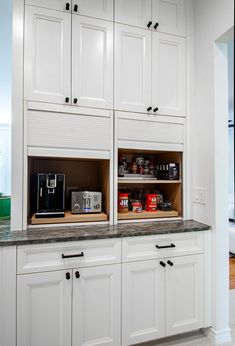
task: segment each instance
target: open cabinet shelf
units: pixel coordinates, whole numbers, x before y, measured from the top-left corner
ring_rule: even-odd
[[[158,210],[155,212],[150,212],[144,211],[141,213],[137,213],[129,211],[128,213],[118,213],[118,220],[126,220],[143,219],[166,218],[177,217],[179,216],[179,212],[175,210],[167,211]]]

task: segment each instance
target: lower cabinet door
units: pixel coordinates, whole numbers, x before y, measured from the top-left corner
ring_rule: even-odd
[[[89,346],[93,345],[120,346],[121,344],[121,267],[121,264],[111,265],[78,269],[73,271],[73,306],[72,345],[74,346],[80,346],[84,345]]]
[[[189,331],[203,327],[203,255],[191,255],[189,256],[176,257],[174,258],[165,260],[167,265],[166,270],[166,336],[168,336]]]
[[[151,261],[133,262],[123,264],[122,281],[122,317],[123,339],[123,345],[131,345],[163,337],[165,333],[165,287],[164,283],[165,275],[165,269],[160,265],[158,260],[149,260]]]
[[[72,271],[55,271],[53,272],[19,275],[17,278],[17,346],[71,346],[71,301],[72,275]]]

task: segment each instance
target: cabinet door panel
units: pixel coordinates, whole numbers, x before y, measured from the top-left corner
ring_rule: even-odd
[[[78,5],[78,11],[76,12],[73,11],[73,13],[77,13],[77,14],[82,15],[98,18],[108,20],[113,20],[113,0],[73,0],[73,8],[74,10],[74,5]]]
[[[115,110],[124,110],[145,113],[151,102],[151,33],[146,30],[118,24],[117,23],[115,31]]]
[[[124,264],[122,268],[122,293],[123,297],[122,304],[122,315],[123,337],[123,345],[130,345],[156,339],[164,336],[165,313],[164,312],[165,307],[164,292],[165,288],[164,283],[164,269],[159,265],[159,261],[151,260],[152,261],[132,262]]]
[[[189,331],[203,327],[203,255],[193,255],[189,256],[185,256],[171,259],[173,266],[171,267],[167,264],[166,277],[166,335],[168,336]]]
[[[151,0],[115,0],[115,21],[120,23],[132,25],[140,27],[147,28],[147,24],[151,19]]]
[[[52,9],[60,11],[71,12],[71,0],[25,0],[25,4],[27,5],[31,5],[45,8]]]
[[[25,62],[24,66],[25,74],[25,99],[29,100],[40,101],[55,103],[65,103],[65,97],[70,97],[70,85],[71,29],[71,15],[67,13],[30,6],[26,6],[25,13]]]
[[[56,272],[30,274],[18,276],[17,281],[17,346],[71,346],[71,280],[66,280],[66,271],[58,271]]]
[[[121,328],[120,324],[121,318],[121,265],[112,265],[79,269],[80,278],[75,277],[76,270],[74,270],[73,290],[73,326],[72,345],[89,346],[99,345],[114,346],[121,346],[121,339],[120,341]]]
[[[167,33],[181,36],[185,36],[185,0],[152,0],[152,16],[153,24],[159,22],[158,31]]]
[[[113,24],[105,21],[73,15],[73,44],[72,67],[73,73],[72,77],[73,97],[78,99],[78,105],[86,107],[109,108],[109,109],[113,107]]]
[[[158,114],[177,116],[186,116],[185,101],[186,97],[185,54],[185,40],[186,39],[170,35],[159,33],[153,33],[152,40],[153,53],[152,66],[152,99],[153,107],[158,107],[159,109]]]

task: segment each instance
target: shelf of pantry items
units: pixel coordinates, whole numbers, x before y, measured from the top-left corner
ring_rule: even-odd
[[[131,179],[125,178],[118,178],[118,183],[121,184],[180,184],[183,182],[180,180],[167,180],[149,179],[141,179],[129,178]]]
[[[131,211],[127,213],[118,213],[118,220],[123,220],[142,219],[148,219],[174,217],[178,217],[179,215],[179,214],[176,210],[166,211],[158,210],[154,212],[150,212],[144,211],[140,213],[132,212]]]
[[[31,219],[31,225],[37,225],[52,224],[73,223],[86,222],[90,222],[107,221],[108,219],[108,215],[103,212],[99,213],[76,214],[73,214],[69,211],[65,211],[65,217],[53,218],[36,218],[34,213]]]

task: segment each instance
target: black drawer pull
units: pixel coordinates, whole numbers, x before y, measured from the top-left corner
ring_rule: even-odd
[[[80,278],[80,274],[79,271],[76,271],[75,273],[75,277],[78,278]]]
[[[156,112],[160,109],[157,107],[153,109],[153,112]]]
[[[70,9],[70,3],[66,3],[66,7],[65,7],[68,12]]]
[[[163,267],[166,267],[166,264],[162,261],[160,261],[160,265]]]
[[[83,257],[84,257],[84,253],[82,251],[80,254],[68,255],[66,255],[62,254],[62,257],[63,259],[68,258]]]
[[[78,5],[76,3],[74,6],[74,12],[78,12]]]
[[[77,104],[78,99],[76,98],[74,98],[73,103],[76,104]]]
[[[152,24],[152,21],[149,21],[147,25],[148,28],[150,28]]]
[[[69,103],[69,97],[66,97],[65,100],[66,103]]]
[[[152,110],[152,107],[148,107],[147,110],[148,112]]]
[[[70,280],[70,273],[68,271],[66,274],[66,279],[69,280]]]
[[[167,261],[168,265],[173,266],[174,265],[173,262],[172,262],[169,260]]]
[[[156,23],[154,26],[154,30],[155,28],[156,30],[159,25],[159,23]]]
[[[163,246],[156,245],[156,248],[160,249],[171,248],[175,248],[175,246],[172,242],[171,245]]]

